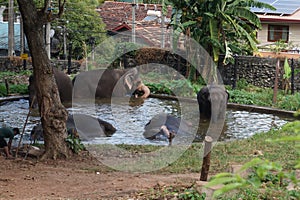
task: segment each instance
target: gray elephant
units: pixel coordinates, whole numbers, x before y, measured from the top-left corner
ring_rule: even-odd
[[[73,85],[72,87],[72,82],[68,75],[61,71],[56,68],[53,68],[53,71],[56,82],[58,89],[60,97],[61,102],[63,103],[67,103],[72,101],[72,91]],[[29,94],[29,107],[31,104],[33,108],[36,108],[37,106],[37,101],[35,97],[35,99],[33,103],[32,104],[33,99],[36,94],[35,84],[35,80],[33,75],[32,74],[29,78],[29,84],[28,88]]]
[[[122,69],[102,69],[83,72],[76,76],[73,80],[73,87],[74,85],[73,96],[75,98],[102,98],[121,97],[134,95],[141,98],[146,98],[150,95],[150,91],[148,87],[143,84],[139,76],[138,70],[135,68],[120,70]]]
[[[220,120],[224,120],[225,118],[227,104],[229,97],[229,93],[225,90],[224,86],[218,85],[210,85],[203,87],[197,94],[197,99],[199,106],[200,117],[210,120],[214,123],[218,122]]]
[[[186,136],[192,133],[191,128],[192,124],[189,122],[177,117],[175,117],[171,115],[163,113],[159,113],[161,114],[156,115],[145,125],[144,130],[143,136],[147,139],[154,140],[167,140],[171,143],[172,139],[177,135],[182,135],[182,136],[186,135]]]
[[[89,140],[93,139],[97,137],[109,137],[113,135],[116,131],[116,129],[109,123],[105,121],[95,117],[89,115],[83,114],[71,114],[70,116],[69,114],[66,124],[67,128],[67,132],[68,134],[72,134],[79,137],[82,140]],[[31,131],[30,137],[32,141],[41,140],[43,140],[43,133],[42,124],[37,124],[39,125],[35,125]]]

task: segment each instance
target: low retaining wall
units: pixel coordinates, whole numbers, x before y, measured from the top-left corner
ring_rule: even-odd
[[[10,57],[4,56],[6,57],[0,57],[0,72],[3,71],[12,71],[17,72],[21,71],[25,69],[30,70],[32,69],[32,63],[31,58],[28,58],[26,61],[26,67],[24,64],[24,60],[21,59],[21,57],[13,56],[14,57]],[[68,67],[68,60],[54,60],[53,63],[54,66],[62,70],[66,70]],[[76,73],[80,71],[81,69],[81,62],[79,61],[71,61],[71,73]]]
[[[219,64],[218,68],[223,78],[224,84],[229,85],[233,85],[235,80],[236,81],[243,79],[247,81],[247,83],[260,87],[272,88],[274,87],[275,79],[276,68],[277,58],[265,58],[250,56],[239,56],[235,58],[235,63],[226,65]],[[296,73],[300,70],[300,60],[290,59],[288,60],[290,67],[294,67],[295,71],[294,84],[294,88],[296,91],[300,91],[300,73]],[[279,88],[283,89],[284,60],[280,60],[279,81]]]

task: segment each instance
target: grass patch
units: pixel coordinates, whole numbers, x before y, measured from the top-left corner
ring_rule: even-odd
[[[281,142],[268,142],[267,139],[277,139],[286,136],[294,135],[293,128],[289,123],[280,130],[272,130],[268,132],[256,134],[250,138],[242,140],[237,140],[229,142],[220,142],[216,144],[212,150],[211,161],[210,174],[214,174],[228,170],[231,164],[242,164],[247,162],[256,157],[258,157],[275,162],[282,163],[284,169],[289,170],[293,169],[297,160],[300,156],[300,153],[297,149],[296,142],[285,141]],[[156,173],[187,173],[196,172],[194,173],[200,172],[202,164],[202,156],[201,152],[202,148],[202,143],[194,143],[183,152],[181,156],[174,162],[167,164],[167,166],[155,172]],[[136,155],[158,151],[166,147],[150,145],[129,145],[124,144],[118,145],[119,149],[124,150],[131,155]],[[104,144],[106,145],[96,145],[97,150],[106,156],[124,156],[122,152],[111,151],[111,152],[106,150],[115,145]],[[165,160],[153,160],[149,157],[149,162],[156,162],[159,166]],[[256,151],[260,151],[264,155],[256,155]],[[136,167],[139,169],[140,165]]]

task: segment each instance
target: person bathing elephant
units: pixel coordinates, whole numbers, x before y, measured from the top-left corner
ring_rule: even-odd
[[[113,135],[116,131],[115,127],[114,127],[109,123],[105,121],[95,117],[89,115],[83,114],[70,114],[68,117],[66,124],[68,134],[72,134],[79,137],[82,140],[89,140],[93,139],[97,137],[109,137]],[[32,141],[41,140],[43,140],[43,133],[42,124],[37,124],[39,125],[35,125],[31,131],[30,137]]]
[[[152,118],[145,126],[143,135],[146,139],[153,140],[168,140],[171,145],[171,143],[173,138],[177,135],[182,135],[182,136],[191,134],[192,133],[191,128],[192,124],[182,119],[168,114],[162,113],[160,113]]]
[[[211,120],[211,122],[215,123],[219,121],[220,120],[225,120],[226,109],[229,97],[229,93],[225,90],[224,86],[218,85],[210,85],[203,87],[197,94],[197,99],[199,107],[200,117],[204,117],[206,119]]]
[[[61,71],[56,68],[53,68],[53,70],[54,78],[55,78],[59,93],[61,102],[63,103],[67,103],[72,101],[72,89],[73,87],[72,82],[68,75]],[[37,108],[37,101],[35,95],[36,95],[35,80],[33,75],[32,74],[29,78],[29,84],[28,88],[29,94],[29,106],[33,105],[32,106],[32,108]]]
[[[73,80],[73,87],[74,85],[73,96],[75,98],[104,98],[119,97],[123,97],[127,95],[134,95],[135,97],[146,98],[150,95],[150,91],[148,87],[143,84],[139,76],[138,70],[135,68],[120,70],[122,69],[102,69],[94,70],[83,72],[76,76]]]

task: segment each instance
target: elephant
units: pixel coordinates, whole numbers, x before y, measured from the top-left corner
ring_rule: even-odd
[[[109,137],[113,135],[116,131],[115,127],[109,123],[105,121],[95,117],[89,115],[83,114],[69,114],[66,124],[67,128],[67,132],[69,135],[72,134],[78,137],[82,140],[89,140],[93,139],[97,137]],[[42,125],[39,123],[32,128],[30,135],[31,140],[34,141],[39,140],[43,140],[43,132]]]
[[[56,82],[58,89],[60,97],[61,102],[63,103],[67,103],[72,101],[72,89],[73,87],[72,82],[69,76],[62,71],[58,70],[57,68],[53,68],[53,71]],[[29,94],[29,106],[32,106],[32,108],[36,108],[37,107],[37,103],[36,99],[32,102],[34,98],[35,94],[36,96],[35,83],[34,77],[32,74],[29,78],[29,84],[28,88]]]
[[[133,92],[135,97],[139,97],[145,99],[150,95],[150,91],[148,87],[143,84],[139,76],[138,70],[135,68],[131,68],[129,69],[102,69],[94,70],[83,72],[76,76],[73,80],[73,87],[74,85],[73,94],[73,98],[102,98],[123,97],[128,95],[132,96]]]
[[[157,115],[156,115],[145,125],[144,130],[143,136],[147,139],[152,140],[164,140],[168,139],[171,144],[172,139],[178,134],[182,135],[186,135],[191,134],[191,128],[192,124],[189,122],[177,117],[175,117],[169,114],[161,113]]]
[[[211,120],[211,122],[216,123],[220,120],[224,120],[225,119],[226,109],[229,97],[229,93],[225,90],[225,88],[220,85],[218,85],[212,84],[214,85],[209,85],[202,88],[197,94],[197,99],[199,107],[200,117]]]

